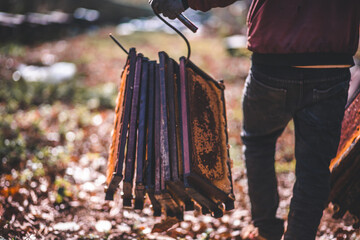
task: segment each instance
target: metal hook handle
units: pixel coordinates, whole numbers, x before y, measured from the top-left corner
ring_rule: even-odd
[[[189,61],[191,53],[191,47],[189,42],[185,36],[176,28],[168,22],[162,17],[157,13],[154,10],[154,14],[162,21],[168,26],[176,32],[185,42],[187,46],[187,54],[186,63]],[[109,35],[112,40],[128,55],[128,52],[113,35],[110,33]],[[187,22],[185,21],[187,21],[191,24],[197,29],[197,27],[191,23],[188,19],[181,14],[178,17],[178,19],[184,23],[183,21]],[[180,20],[181,17],[184,20]]]
[[[196,33],[196,32],[198,29],[198,27],[191,22],[187,17],[182,14],[179,14],[177,17],[177,19],[183,23],[186,27],[194,33]]]
[[[153,11],[156,16],[168,26],[172,29],[181,37],[182,37],[185,42],[187,46],[188,52],[186,60],[186,64],[190,58],[191,53],[191,49],[190,44],[186,37],[176,28],[167,21],[157,13],[154,11]]]

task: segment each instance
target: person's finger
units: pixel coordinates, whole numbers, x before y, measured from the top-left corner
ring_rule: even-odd
[[[160,12],[159,6],[160,6],[158,1],[156,0],[151,0],[150,4],[151,4],[152,9],[157,13],[161,13]]]
[[[173,18],[174,20],[177,16],[178,15],[172,12],[167,12],[165,13],[164,11],[163,15],[166,17],[168,17],[168,18],[173,20]]]

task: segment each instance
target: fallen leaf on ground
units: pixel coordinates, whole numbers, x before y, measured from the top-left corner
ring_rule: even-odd
[[[155,224],[152,230],[152,233],[159,232],[159,233],[162,232],[166,231],[176,224],[180,222],[176,217],[166,217],[168,218],[164,219],[159,223]]]

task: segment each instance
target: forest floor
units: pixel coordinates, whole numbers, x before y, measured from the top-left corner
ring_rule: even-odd
[[[223,217],[216,219],[208,215],[202,215],[199,210],[185,213],[184,221],[176,224],[167,231],[157,232],[159,224],[170,224],[171,220],[153,216],[149,201],[145,201],[145,209],[141,212],[122,208],[121,198],[118,192],[114,201],[104,201],[105,172],[114,118],[114,107],[120,73],[127,57],[107,36],[114,28],[107,28],[75,37],[29,46],[10,44],[0,47],[0,184],[0,239],[241,239],[242,233],[251,225],[250,206],[247,194],[247,182],[242,155],[242,145],[239,135],[241,127],[241,95],[244,82],[250,66],[249,56],[233,57],[225,50],[223,40],[217,36],[205,33],[189,37],[192,47],[192,61],[216,79],[224,79],[229,131],[230,153],[233,163],[233,178],[236,201],[234,210],[225,213]],[[278,178],[280,198],[279,217],[286,219],[295,178],[294,172],[293,127],[291,122],[277,143],[276,168]],[[177,36],[160,33],[140,33],[118,37],[125,47],[136,47],[138,51],[152,59],[157,59],[157,52],[163,50],[176,59],[186,53],[185,44]],[[70,62],[76,64],[77,74],[72,80],[59,83],[29,82],[17,77],[16,72],[21,64],[43,66],[56,62]],[[353,219],[347,215],[341,220],[331,219],[332,211],[330,206],[325,211],[318,233],[318,239],[360,239],[360,232],[352,228]]]

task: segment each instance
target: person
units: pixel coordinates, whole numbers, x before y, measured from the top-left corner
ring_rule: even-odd
[[[308,240],[315,239],[330,190],[330,173],[329,168],[330,160],[335,157],[340,137],[341,124],[343,117],[350,77],[349,68],[354,64],[353,57],[357,50],[359,39],[360,0],[299,0],[295,1],[283,0],[253,0],[249,10],[247,19],[248,29],[248,49],[252,51],[252,64],[249,75],[246,80],[243,95],[243,121],[241,137],[244,145],[244,154],[247,172],[252,219],[259,232],[257,239],[279,240],[284,236],[284,240]],[[296,180],[294,185],[288,218],[287,228],[284,235],[284,221],[276,217],[279,200],[274,162],[275,147],[277,139],[291,119],[294,123],[295,135]],[[170,18],[174,18],[189,7],[196,10],[207,11],[215,7],[223,7],[231,4],[235,0],[152,0],[154,10]]]

